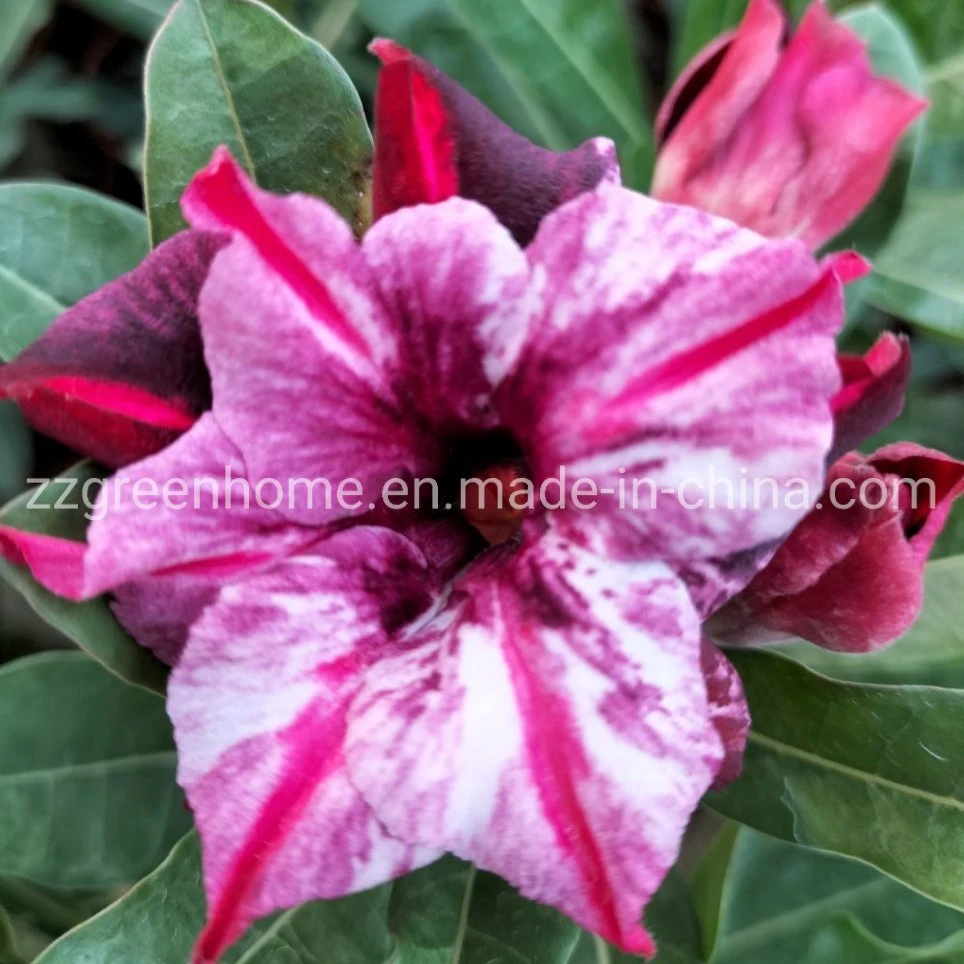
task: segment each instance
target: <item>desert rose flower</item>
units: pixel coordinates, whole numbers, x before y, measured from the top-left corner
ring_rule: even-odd
[[[108,480],[85,548],[6,531],[7,547],[49,585],[75,598],[125,588],[167,593],[167,609],[180,610],[187,642],[174,652],[168,699],[179,749],[179,771],[201,834],[209,915],[194,960],[213,962],[254,917],[311,899],[335,897],[380,882],[450,851],[498,874],[629,952],[652,954],[653,942],[641,925],[642,911],[676,857],[682,832],[703,792],[737,773],[747,717],[738,679],[722,654],[705,639],[689,585],[725,580],[725,560],[783,538],[807,508],[685,509],[671,491],[716,476],[802,480],[818,492],[833,431],[830,402],[841,386],[833,339],[844,315],[841,284],[854,262],[818,263],[796,239],[773,241],[694,209],[665,205],[605,182],[548,214],[525,250],[482,205],[459,198],[385,215],[359,243],[325,203],[305,196],[277,197],[255,188],[223,150],[189,187],[183,206],[193,228],[226,236],[200,293],[199,318],[212,392],[212,408],[172,445]],[[515,518],[517,533],[486,550],[472,513],[369,510],[392,479],[486,477],[508,465],[537,486],[550,479],[591,480],[600,492],[595,508],[539,508]],[[253,484],[270,478],[297,497],[272,508],[139,509],[132,482],[223,477],[225,464]],[[300,479],[355,480],[364,496],[358,508],[308,498]],[[651,478],[660,494],[655,507],[623,508],[616,493],[623,476]],[[138,637],[137,608],[128,601],[127,622]]]
[[[17,401],[28,421],[38,430],[114,469],[159,451],[193,425],[210,404],[210,377],[205,365],[197,316],[197,299],[215,253],[224,240],[214,233],[189,229],[157,247],[135,271],[75,304],[11,364],[0,366],[0,395]],[[596,137],[572,152],[558,153],[537,147],[507,127],[470,94],[436,68],[391,41],[379,40],[371,46],[385,64],[379,75],[376,117],[373,195],[376,217],[407,206],[464,196],[487,206],[523,245],[531,240],[541,219],[558,205],[604,181],[619,184],[620,174],[613,143]]]
[[[872,651],[897,639],[914,623],[923,601],[923,567],[955,500],[964,490],[964,464],[943,454],[909,443],[899,443],[882,449],[866,459],[853,452],[836,463],[829,472],[828,487],[819,504],[780,547],[770,564],[758,574],[748,587],[710,620],[709,631],[719,640],[739,644],[765,643],[799,637],[833,650],[855,653]]]
[[[880,188],[901,135],[927,104],[891,81],[874,75],[863,42],[843,24],[836,22],[820,0],[810,5],[794,35],[787,39],[787,20],[777,0],[752,0],[739,29],[718,39],[692,61],[669,94],[657,119],[658,154],[653,187],[656,198],[691,205],[728,217],[769,237],[796,236],[815,250],[836,235],[861,212]]]

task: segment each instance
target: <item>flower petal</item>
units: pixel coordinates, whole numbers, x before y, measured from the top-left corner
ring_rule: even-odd
[[[205,609],[216,600],[221,587],[227,578],[203,578],[192,572],[174,572],[164,575],[150,575],[115,587],[112,591],[111,609],[118,621],[138,643],[151,651],[156,657],[169,666],[176,665],[186,643],[190,630]]]
[[[280,513],[264,506],[274,493],[266,493],[260,505],[256,487],[248,483],[243,459],[212,413],[206,413],[190,431],[159,454],[123,469],[107,480],[96,502],[87,535],[89,548],[85,562],[85,591],[92,596],[148,576],[187,573],[203,584],[215,584],[287,554],[324,534],[319,529],[305,529],[288,523]]]
[[[714,643],[704,634],[702,641],[701,662],[706,682],[710,716],[725,750],[724,760],[712,788],[716,790],[722,789],[740,776],[743,766],[743,757],[750,724],[749,710],[745,700],[742,683],[733,665]]]
[[[640,913],[674,860],[690,814],[720,768],[723,748],[708,712],[697,617],[679,580],[662,563],[613,564],[550,536],[517,550],[492,549],[457,581],[446,605],[406,637],[406,649],[371,668],[349,717],[347,756],[351,778],[393,836],[449,850],[505,877],[527,896],[556,906],[579,923],[629,951],[652,955],[654,943],[640,925]]]
[[[523,334],[529,322],[525,297],[529,271],[526,256],[489,210],[473,202],[454,198],[440,205],[402,210],[378,222],[365,237],[362,247],[382,301],[399,330],[401,365],[397,390],[406,411],[418,412],[421,422],[436,433],[459,434],[494,428],[498,421],[490,400],[491,386],[485,367],[491,346],[499,346]]]
[[[437,68],[392,41],[380,39],[370,46],[382,62],[376,99],[376,129],[373,198],[376,219],[402,207],[440,201],[458,194],[489,207],[523,247],[532,239],[542,218],[557,206],[604,181],[618,183],[620,175],[614,144],[606,138],[595,138],[568,152],[558,153],[538,147],[510,129],[476,99]]]
[[[84,560],[86,547],[83,543],[64,538],[27,531],[0,524],[0,557],[10,563],[29,568],[34,578],[47,589],[65,598],[78,601],[89,597],[84,590]]]
[[[923,566],[946,522],[954,503],[964,492],[964,463],[939,451],[922,447],[913,443],[903,442],[883,447],[869,457],[870,464],[879,472],[891,475],[912,485],[918,484],[916,504],[905,510],[903,521],[904,533],[919,565]]]
[[[159,246],[137,269],[90,295],[61,315],[46,332],[11,363],[0,368],[0,395],[16,400],[34,428],[109,466],[118,467],[157,452],[184,432],[210,405],[210,383],[204,363],[197,311],[199,291],[223,239],[208,232],[185,231]]]
[[[831,439],[830,399],[840,386],[833,338],[843,319],[842,290],[831,269],[821,270],[799,241],[772,241],[693,209],[661,204],[619,188],[604,188],[576,200],[548,217],[528,252],[546,311],[532,326],[516,366],[496,397],[501,413],[529,453],[536,484],[560,477],[564,468],[569,492],[581,479],[595,484],[595,507],[579,511],[575,497],[551,519],[561,530],[607,554],[691,563],[724,558],[782,537],[801,518],[822,488],[825,458]]]
[[[904,396],[911,369],[911,351],[907,338],[885,332],[864,356],[841,355],[838,360],[844,385],[832,401],[835,426],[835,435],[831,461],[856,448],[899,416],[904,406]]]
[[[252,481],[274,479],[287,488],[293,480],[325,478],[334,486],[354,478],[366,496],[389,478],[407,473],[428,475],[437,455],[433,444],[400,404],[392,384],[400,365],[398,336],[374,292],[374,280],[348,225],[321,200],[304,196],[276,197],[253,186],[224,149],[220,149],[209,167],[196,176],[183,198],[186,215],[194,225],[231,233],[232,241],[215,261],[202,293],[200,312],[206,355],[211,370],[216,418],[240,451]],[[304,497],[280,510],[296,521],[313,525],[369,510],[354,497],[308,508]]]
[[[746,112],[761,95],[779,63],[787,28],[786,16],[777,0],[752,0],[738,30],[719,37],[697,55],[670,90],[657,118],[657,133],[663,145],[659,153],[653,183],[653,195],[668,201],[682,201],[689,183],[731,139]]]
[[[782,14],[774,0],[753,0],[744,21],[708,84],[695,98],[660,153],[654,180],[654,195],[668,201],[691,204],[725,216],[771,237],[798,236],[815,249],[833,237],[860,213],[880,187],[903,132],[927,104],[889,80],[874,75],[862,41],[844,25],[835,21],[823,2],[811,3],[787,49],[781,52]]]
[[[964,491],[964,463],[906,442],[883,449],[867,460],[853,453],[838,461],[829,472],[828,490],[819,505],[795,530],[750,585],[706,624],[712,637],[734,644],[768,643],[798,636],[830,649],[846,652],[867,652],[891,643],[912,625],[921,607],[923,592],[923,570],[927,555],[943,526],[954,500]],[[916,485],[919,480],[929,481],[932,485]]]
[[[432,577],[420,552],[402,536],[385,529],[356,527],[225,590],[197,623],[169,684],[169,705],[179,751],[179,781],[186,790],[202,838],[209,919],[195,950],[195,964],[213,963],[253,918],[315,898],[330,898],[375,885],[438,855],[389,837],[346,777],[343,749],[347,708],[365,668],[389,645],[390,634],[429,604]]]

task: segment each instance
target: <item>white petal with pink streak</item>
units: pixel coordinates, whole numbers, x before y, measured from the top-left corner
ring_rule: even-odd
[[[194,627],[170,683],[169,707],[179,749],[179,781],[187,792],[202,839],[209,920],[195,952],[197,962],[212,961],[256,917],[312,899],[337,897],[391,878],[436,854],[389,837],[347,778],[342,752],[347,708],[367,666],[386,651],[392,631],[429,604],[432,581],[424,556],[412,543],[391,530],[360,527],[335,536],[315,548],[225,589]]]
[[[740,483],[771,478],[782,493],[793,478],[806,482],[811,500],[819,493],[832,431],[829,400],[839,385],[833,338],[844,317],[841,284],[798,241],[773,241],[693,209],[667,205],[619,188],[604,187],[572,201],[546,218],[528,253],[545,308],[530,329],[519,359],[497,398],[501,413],[531,454],[536,479],[557,477],[564,465],[569,483],[583,477],[616,494],[600,494],[597,509],[557,513],[553,520],[566,533],[601,550],[630,558],[661,558],[674,562],[721,558],[783,536],[805,512],[809,504],[754,504],[740,499]],[[734,506],[685,508],[676,493],[690,504],[711,493],[713,477],[734,486]],[[619,485],[626,485],[625,507],[619,507]],[[635,479],[641,480],[635,507],[631,495]]]
[[[690,813],[713,780],[724,754],[711,720],[701,666],[699,623],[683,585],[664,564],[610,563],[549,535],[516,553],[495,549],[464,574],[443,606],[407,635],[405,651],[372,667],[350,714],[347,750],[351,778],[392,834],[431,847],[443,847],[505,877],[529,897],[554,905],[583,925],[630,951],[650,952],[653,944],[640,925],[642,910],[674,860]]]

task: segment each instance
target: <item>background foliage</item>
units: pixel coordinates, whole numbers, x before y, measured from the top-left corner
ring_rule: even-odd
[[[704,43],[739,20],[746,0],[275,0],[275,12],[247,0],[133,0],[1,0],[0,37],[0,360],[13,357],[63,309],[131,267],[180,224],[176,197],[216,144],[226,141],[267,188],[321,192],[359,225],[364,219],[375,63],[364,51],[373,34],[389,35],[436,62],[530,139],[561,150],[600,133],[617,141],[627,182],[645,190],[653,164],[652,116],[673,76]],[[697,814],[680,861],[646,916],[661,945],[659,964],[788,964],[964,961],[964,512],[958,508],[928,569],[925,613],[903,641],[873,656],[847,657],[802,644],[737,657],[755,719],[744,777]],[[164,669],[119,630],[103,600],[73,607],[51,597],[15,566],[0,568],[0,804],[0,964],[180,964],[203,917],[198,848],[174,775],[173,742],[162,704]],[[845,347],[861,351],[885,328],[910,334],[916,361],[905,413],[879,440],[910,439],[964,457],[964,8],[959,0],[830,1],[868,43],[877,68],[930,97],[933,109],[907,138],[881,197],[834,246],[856,245],[876,260],[876,274],[851,297]],[[235,964],[356,964],[520,961],[532,964],[616,962],[620,955],[547,908],[526,903],[500,880],[448,858],[396,883],[337,902],[304,905],[260,923],[226,958]],[[32,475],[97,479],[99,469],[28,430],[12,407],[0,402],[0,502],[3,521],[64,535],[83,531],[81,512],[27,512],[18,494]],[[141,84],[148,41],[159,30],[146,75],[146,107]]]

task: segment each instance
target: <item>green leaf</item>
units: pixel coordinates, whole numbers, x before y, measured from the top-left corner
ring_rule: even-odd
[[[964,8],[958,3],[941,0],[887,0],[889,7],[898,14],[912,35],[925,60],[932,63],[958,56],[964,43]]]
[[[125,685],[81,653],[60,652],[37,655],[5,665],[0,671],[0,772],[0,871],[63,889],[105,889],[135,880],[152,870],[191,824],[174,778],[175,754],[171,731],[162,700],[137,688]]]
[[[59,184],[19,183],[0,185],[0,360],[10,360],[38,337],[63,310],[116,277],[134,268],[147,254],[145,220],[139,211],[89,191]]]
[[[224,143],[262,188],[281,193],[299,191],[322,197],[332,204],[360,233],[368,221],[371,139],[358,95],[344,71],[325,49],[288,25],[278,14],[255,0],[179,0],[150,49],[146,71],[147,131],[145,150],[145,186],[153,244],[157,244],[185,226],[178,207],[182,192],[194,174],[208,163],[215,148]]]
[[[0,90],[0,168],[12,162],[23,150],[27,143],[28,122],[39,119],[65,123],[91,120],[98,115],[106,98],[106,86],[92,78],[80,77],[72,72],[66,62],[57,57],[48,55],[35,60],[14,75]]]
[[[25,48],[31,37],[47,20],[50,14],[50,0],[4,0],[3,16],[0,20],[0,81],[13,66]]]
[[[0,906],[0,964],[21,964],[21,959],[18,953],[12,925],[8,915],[4,908]]]
[[[193,832],[180,841],[162,865],[109,908],[54,943],[35,964],[172,964],[186,961],[205,918],[198,838]],[[242,941],[223,955],[223,964],[319,964],[331,961],[340,964],[382,964],[391,957],[392,942],[386,926],[389,886],[385,886],[336,901],[310,903],[256,923]]]
[[[964,956],[964,934],[954,935],[936,945],[910,949],[889,944],[873,936],[852,915],[844,914],[827,923],[810,936],[800,964],[825,964],[829,961],[845,961],[849,964],[883,964],[888,961],[897,964],[910,964],[914,962],[933,964],[960,964]]]
[[[634,63],[630,27],[621,0],[492,0],[483,4],[473,0],[420,0],[416,3],[390,4],[380,0],[362,0],[361,12],[375,32],[390,36],[424,56],[485,101],[503,120],[527,136],[555,150],[569,149],[591,136],[604,135],[616,141],[626,183],[642,189],[648,182],[652,164],[652,138],[642,99],[642,81]]]
[[[718,941],[727,881],[732,864],[732,857],[740,829],[737,824],[727,821],[710,843],[693,873],[691,883],[694,902],[699,922],[702,941],[702,951],[705,958],[710,959]]]
[[[942,384],[912,388],[906,395],[905,406],[901,416],[874,437],[867,445],[867,451],[872,451],[881,446],[900,441],[911,440],[921,445],[938,449],[956,458],[964,458],[964,438],[958,427],[964,423],[964,394],[956,386],[953,380],[957,375],[953,375]],[[950,355],[949,348],[960,348],[961,343],[945,344],[945,351]],[[914,357],[915,367],[919,364],[920,352],[915,350]]]
[[[927,94],[931,104],[926,118],[925,143],[913,171],[913,184],[924,188],[941,189],[964,189],[964,54],[959,53],[929,68],[926,74],[928,85]]]
[[[935,561],[964,554],[964,501],[958,499],[953,506],[945,524],[944,530],[939,537],[930,555],[930,560]]]
[[[0,400],[0,500],[7,500],[22,490],[32,461],[32,436],[18,409],[14,403]]]
[[[243,940],[225,955],[226,964],[321,964],[332,961],[342,964],[382,964],[391,959],[401,964],[486,964],[504,957],[525,964],[566,964],[580,935],[577,927],[552,909],[526,901],[495,876],[478,872],[450,856],[397,881],[341,900],[309,903],[256,923]],[[177,846],[164,864],[109,909],[52,945],[36,964],[115,964],[134,960],[141,964],[167,964],[186,960],[204,918],[197,837],[192,833]]]
[[[159,26],[172,5],[173,0],[78,0],[80,5],[96,16],[120,30],[147,41]]]
[[[790,644],[783,651],[816,671],[837,679],[880,684],[920,684],[964,688],[964,599],[960,590],[964,584],[964,555],[931,562],[925,571],[925,594],[922,612],[913,626],[899,641],[884,649],[869,654],[845,654],[832,652],[804,642]]]
[[[901,213],[922,136],[923,124],[918,122],[904,135],[885,182],[871,203],[856,221],[829,243],[830,250],[854,248],[869,259],[874,259],[890,235]],[[912,42],[903,26],[885,9],[876,2],[848,9],[838,19],[866,41],[871,61],[877,73],[890,78],[911,92],[922,95],[926,92],[923,71]],[[847,287],[848,315],[853,320],[866,297],[872,282],[869,277]]]
[[[862,863],[774,840],[743,828],[735,842],[724,894],[719,939],[711,964],[770,964],[801,959],[801,949],[821,945],[823,939],[811,942],[811,935],[827,927],[832,929],[842,914],[858,923],[871,939],[911,948],[939,942],[964,929],[963,913],[929,900]],[[852,963],[849,956],[830,954],[815,960]]]
[[[106,910],[52,944],[37,960],[37,964],[116,964],[135,961],[139,964],[172,964],[187,961],[193,941],[203,922],[203,910],[197,838],[192,832],[177,844],[162,864]]]
[[[658,951],[650,964],[700,964],[706,959],[702,956],[699,925],[691,891],[685,879],[677,870],[672,869],[645,911],[645,925],[655,939]],[[638,964],[641,958],[620,951],[596,935],[583,931],[570,957],[555,958],[568,964]],[[488,964],[484,959],[477,964]]]
[[[744,682],[752,720],[743,776],[722,793],[710,794],[706,802],[724,815],[776,837],[863,860],[926,895],[951,906],[964,907],[964,876],[959,872],[964,855],[964,761],[960,724],[964,708],[964,692],[926,687],[884,687],[838,682],[816,674],[788,658],[761,651],[728,651]]]
[[[964,253],[964,192],[942,193],[911,192],[902,217],[893,235],[876,263],[868,298],[875,306],[932,332],[960,341],[964,340],[964,280],[961,275],[960,266]]]
[[[151,653],[139,645],[119,626],[104,597],[82,603],[73,603],[49,593],[33,579],[27,569],[0,560],[0,576],[22,594],[34,610],[45,620],[63,633],[109,670],[128,682],[160,692],[164,689],[167,670]],[[101,474],[94,465],[84,462],[65,472],[58,478],[18,497],[0,511],[0,522],[20,529],[82,541],[87,524],[85,506],[92,505],[99,491]]]
[[[749,0],[688,0],[685,7],[679,39],[675,47],[674,56],[674,74],[679,74],[694,57],[708,44],[721,34],[736,27],[740,22],[746,10]]]

